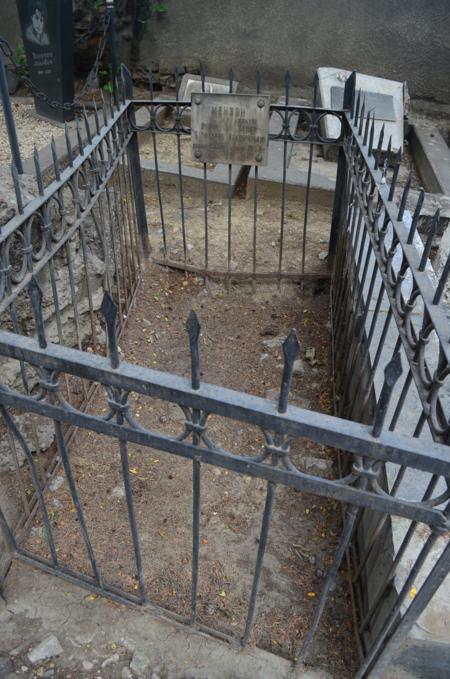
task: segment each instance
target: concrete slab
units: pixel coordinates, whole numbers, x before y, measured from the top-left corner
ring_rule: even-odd
[[[385,126],[385,131],[382,149],[386,151],[390,135],[392,138],[392,148],[396,151],[403,146],[404,131],[403,126],[403,83],[358,73],[356,77],[356,92],[361,88],[362,93],[367,92],[366,111],[374,107],[375,119],[375,139],[377,139],[383,123]],[[338,88],[343,91],[346,80],[352,71],[331,67],[320,67],[317,71],[319,82],[319,95],[321,106],[325,108],[335,108],[338,100],[337,92]],[[325,135],[330,138],[337,138],[340,133],[340,123],[334,116],[328,116],[323,119]]]
[[[450,150],[443,136],[437,128],[422,128],[417,125],[413,124],[410,129],[409,138],[410,144],[416,167],[420,175],[425,189],[430,192],[441,194],[450,195]]]
[[[179,94],[180,101],[190,101],[192,93],[201,93],[203,90],[201,76],[193,74],[187,73],[183,75],[180,87]],[[204,89],[205,93],[212,93],[225,94],[230,92],[229,80],[224,79],[208,77],[205,78]],[[232,92],[236,93],[239,85],[238,81],[233,81],[232,86]]]
[[[334,679],[326,670],[293,666],[288,660],[254,647],[241,650],[187,627],[150,614],[141,608],[114,604],[62,580],[15,561],[6,582],[5,595],[7,602],[3,607],[0,598],[0,652],[8,654],[20,669],[30,646],[34,646],[50,634],[55,634],[64,651],[53,660],[55,671],[54,677],[105,677],[112,678],[124,676],[134,657],[145,658],[149,677],[152,671],[170,679],[302,679]]]
[[[279,199],[283,173],[284,151],[284,141],[273,140],[269,142],[268,166],[258,168],[258,195],[270,198],[273,197]],[[336,164],[326,162],[327,168],[323,166],[312,171],[311,178],[311,191],[310,198],[312,203],[330,208],[333,203],[335,184],[335,174]],[[288,142],[286,149],[286,160],[287,164],[286,177],[286,199],[304,201],[306,193],[307,177],[307,164],[304,164],[304,168],[299,164],[293,165],[291,161],[296,149],[301,143]],[[269,125],[269,133],[278,135],[282,126],[282,121],[279,115],[272,114]],[[247,185],[247,198],[252,198],[255,190],[255,171],[253,167],[249,173]],[[292,115],[290,121],[290,130],[294,134],[298,123],[298,115]],[[295,98],[291,103],[299,105],[306,102]],[[283,103],[285,98],[280,98],[277,103]],[[309,145],[304,144],[305,148],[309,149]]]

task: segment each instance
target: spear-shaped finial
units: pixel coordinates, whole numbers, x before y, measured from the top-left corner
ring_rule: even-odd
[[[40,158],[38,150],[36,146],[34,146],[33,158],[35,167],[37,187],[38,187],[38,191],[41,196],[44,195],[44,190],[42,174],[40,164]]]
[[[200,66],[200,70],[201,86],[202,92],[205,92],[205,82],[206,74],[205,67],[203,63],[201,63]]]
[[[287,106],[289,103],[289,97],[292,80],[289,70],[286,70],[284,77],[285,93],[285,105]]]
[[[360,115],[359,120],[359,126],[358,133],[360,137],[362,135],[363,127],[365,119],[365,114],[366,98],[364,94],[363,98]]]
[[[384,382],[376,408],[372,433],[373,437],[378,437],[381,432],[395,385],[402,373],[402,365],[400,352],[396,351],[390,361],[385,368],[384,373],[385,377]]]
[[[15,165],[14,160],[11,164],[11,172],[16,198],[17,208],[19,213],[22,214],[23,212],[23,200],[22,195],[17,168],[16,163]]]
[[[68,162],[70,167],[73,167],[73,156],[72,145],[71,143],[69,130],[66,122],[64,125],[65,143],[66,141],[67,156]]]
[[[278,413],[285,413],[287,409],[289,394],[292,378],[294,363],[298,356],[300,351],[300,343],[295,330],[292,328],[290,332],[282,345],[284,357],[284,364],[282,378],[278,404]]]
[[[430,253],[433,241],[440,219],[440,209],[437,210],[431,222],[427,236],[427,238],[422,255],[419,266],[419,271],[424,271],[425,269],[426,263]]]
[[[373,112],[372,115],[372,121],[370,129],[369,137],[368,150],[368,154],[369,158],[372,155],[374,139],[375,129],[375,112]]]
[[[93,100],[94,118],[97,136],[98,135],[100,134],[100,126],[98,112],[97,104],[95,98]]]
[[[354,123],[356,127],[358,124],[360,110],[361,96],[361,89],[359,89],[356,101],[356,104],[354,118]]]
[[[412,173],[410,172],[406,183],[403,191],[401,201],[397,218],[398,222],[403,220],[404,213],[406,206],[407,199],[411,185],[412,177]]]
[[[53,164],[55,176],[56,181],[60,181],[61,176],[60,173],[60,169],[55,140],[53,135],[52,134],[51,141],[51,148]]]
[[[363,141],[363,142],[364,147],[367,143],[369,132],[370,123],[371,117],[371,112],[370,109],[367,113],[365,125]]]
[[[149,91],[150,99],[152,100],[154,97],[154,78],[153,73],[150,69],[148,80],[149,87]]]
[[[188,334],[190,347],[191,359],[191,384],[193,389],[197,390],[200,386],[200,367],[199,344],[199,340],[201,327],[195,311],[191,310],[186,323],[186,329]]]
[[[423,188],[421,188],[419,194],[416,205],[410,229],[407,240],[407,243],[410,244],[413,242],[414,235],[416,231],[422,208],[423,202],[424,202],[425,192]]]
[[[85,107],[83,105],[82,114],[83,118],[86,132],[87,138],[89,144],[92,144],[92,137],[88,119]]]
[[[116,325],[117,311],[117,306],[111,297],[108,291],[105,291],[100,309],[105,321],[107,328],[108,343],[110,360],[112,368],[115,369],[119,367],[120,362],[117,341]]]
[[[43,294],[41,289],[34,275],[33,275],[27,287],[28,294],[30,299],[35,320],[37,334],[39,346],[42,348],[47,348],[47,342],[45,334],[45,329],[42,310]]]
[[[314,109],[318,106],[319,83],[319,77],[317,71],[316,72],[313,79],[313,96],[312,103]]]
[[[388,200],[391,201],[393,200],[397,181],[398,176],[401,163],[402,156],[401,149],[399,149],[396,157],[393,174],[392,176],[390,189],[389,191]]]
[[[108,117],[107,112],[106,103],[103,90],[100,90],[100,93],[102,105],[103,125],[106,127],[108,123]]]
[[[256,84],[256,94],[260,94],[262,77],[261,71],[258,67],[256,70],[255,78]]]
[[[180,74],[179,67],[175,66],[174,72],[175,86],[175,92],[177,102],[179,100],[180,80]]]
[[[385,126],[383,122],[379,135],[378,143],[377,147],[377,151],[375,155],[374,165],[374,169],[378,169],[381,160],[382,148],[383,143],[384,139]]]
[[[440,276],[438,284],[433,300],[433,304],[439,304],[450,272],[450,252],[447,259]]]

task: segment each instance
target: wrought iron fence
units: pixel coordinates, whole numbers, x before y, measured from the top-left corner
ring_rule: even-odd
[[[34,319],[26,290],[31,279],[35,277],[45,292],[45,320],[48,334],[52,341],[94,352],[104,352],[105,338],[98,317],[104,289],[114,295],[119,308],[119,329],[123,329],[139,280],[142,256],[147,249],[145,214],[142,210],[142,186],[140,182],[136,135],[128,124],[127,104],[123,101],[115,107],[111,98],[108,103],[103,100],[101,123],[96,107],[90,121],[85,109],[81,119],[76,121],[76,145],[72,142],[67,125],[65,131],[66,151],[62,162],[58,157],[54,140],[51,145],[53,161],[50,169],[43,168],[39,151],[34,151],[35,181],[25,181],[12,162],[12,175],[17,207],[15,216],[0,228],[0,315],[2,326],[18,334],[31,335],[35,332]],[[4,383],[31,393],[37,382],[24,362],[17,366],[2,358],[2,378]],[[65,393],[69,403],[84,408],[92,395],[94,385],[83,383],[81,391],[68,377],[65,381]],[[32,516],[36,507],[35,496],[29,494],[23,469],[17,468],[25,518]],[[42,445],[38,430],[40,424],[31,418],[26,428],[31,430],[33,449],[40,456]],[[55,458],[43,459],[38,466],[41,480],[47,484],[48,476],[55,471]],[[20,458],[12,440],[12,460]],[[66,428],[63,433],[68,440],[72,434]]]
[[[375,115],[365,111],[365,102],[359,95],[348,118],[348,131],[339,155],[341,190],[336,213],[338,236],[332,287],[335,380],[339,416],[354,420],[371,421],[376,404],[383,400],[383,370],[395,360],[407,367],[396,386],[391,406],[386,413],[389,431],[402,433],[420,441],[424,451],[433,440],[448,445],[449,417],[449,339],[448,310],[440,303],[450,268],[450,258],[438,281],[428,261],[434,234],[440,217],[437,211],[424,244],[416,232],[424,195],[421,190],[412,219],[405,219],[405,208],[411,182],[410,176],[401,192],[399,207],[395,201],[401,153],[391,157],[391,139],[382,158],[384,126],[375,139]],[[386,514],[375,514],[368,507],[359,514],[355,533],[353,579],[360,611],[359,631],[365,650],[365,659],[359,676],[363,676],[382,648],[386,648],[381,665],[386,668],[397,644],[423,606],[423,601],[435,583],[441,582],[449,568],[449,539],[432,530],[426,538],[418,520],[400,522]],[[386,497],[404,498],[442,509],[446,515],[450,514],[450,481],[447,476],[430,472],[417,474],[391,459],[386,465],[380,481]],[[411,602],[410,593],[418,581],[423,581],[429,571],[430,576],[421,589],[421,597]],[[379,572],[378,582],[373,574]]]
[[[281,119],[280,135],[284,149],[292,138],[291,115],[305,115],[309,122],[302,141],[324,143],[318,126],[321,115],[335,114],[341,122],[337,183],[332,220],[330,251],[333,258],[332,301],[336,388],[339,418],[295,407],[288,404],[293,365],[299,351],[298,337],[291,331],[283,346],[284,364],[278,403],[200,382],[199,321],[192,312],[187,322],[191,359],[191,380],[121,362],[117,339],[136,286],[139,270],[139,241],[148,252],[144,194],[140,177],[137,134],[149,129],[153,142],[160,127],[158,106],[176,113],[169,131],[176,134],[182,238],[184,220],[180,136],[190,134],[182,119],[190,103],[132,100],[129,80],[125,72],[122,90],[127,99],[98,122],[93,134],[85,117],[88,145],[84,147],[79,131],[80,154],[75,158],[67,139],[68,167],[62,171],[54,154],[54,181],[45,188],[36,154],[37,197],[25,205],[16,171],[14,175],[19,213],[1,232],[3,313],[9,314],[9,327],[0,331],[0,355],[16,364],[22,379],[0,385],[0,411],[7,431],[28,462],[36,497],[32,511],[39,511],[45,527],[49,559],[28,551],[1,510],[0,523],[13,556],[116,600],[155,608],[146,591],[127,446],[134,443],[192,461],[192,528],[191,605],[188,619],[165,610],[165,614],[220,636],[199,622],[197,613],[201,531],[200,522],[202,468],[206,463],[268,482],[245,624],[239,635],[240,644],[247,645],[252,632],[274,497],[280,485],[339,501],[345,513],[342,533],[310,626],[296,659],[306,660],[346,552],[351,560],[364,660],[356,676],[365,678],[376,663],[381,668],[430,600],[450,569],[450,548],[448,544],[450,459],[448,453],[445,383],[448,373],[448,325],[440,300],[450,264],[434,289],[425,270],[431,235],[420,255],[413,245],[418,209],[408,232],[403,224],[408,185],[403,193],[399,210],[393,202],[399,164],[389,179],[389,158],[381,165],[382,135],[374,149],[374,122],[359,99],[355,102],[353,77],[347,83],[343,112],[289,104],[289,82],[284,101],[272,109]],[[99,568],[73,470],[68,432],[73,428],[91,431],[118,442],[137,580],[136,591],[131,593],[108,582]],[[48,513],[45,483],[29,444],[17,423],[17,412],[31,413],[51,422],[86,552],[87,573],[60,562]],[[109,359],[87,348],[77,328],[75,347],[65,346],[56,262],[59,256],[67,270],[69,301],[75,329],[80,320],[73,267],[73,249],[80,250],[91,327],[84,337],[96,346],[98,306],[89,292],[90,261],[86,233],[89,218],[104,250],[104,282],[101,292]],[[262,453],[249,456],[237,455],[216,444],[208,435],[208,417],[212,414],[261,428]],[[178,435],[170,436],[142,426],[132,414],[131,395],[141,394],[180,405],[185,421]],[[341,450],[341,478],[330,480],[300,471],[291,452],[295,441],[312,440]],[[408,523],[405,539],[394,552],[378,592],[367,591],[370,572],[398,517]],[[72,378],[84,379],[106,391],[106,416],[86,412],[82,403],[69,397]],[[430,533],[396,594],[392,587],[399,565],[419,523],[426,526]],[[283,278],[283,238],[286,167],[284,162],[281,201],[279,267],[268,274]],[[412,474],[428,485],[424,493],[412,498],[400,492],[402,481]],[[422,409],[414,431],[407,429],[408,395],[415,392]],[[203,256],[208,255],[208,167],[203,167],[204,206]],[[443,543],[437,562],[423,574],[431,548]],[[143,126],[136,121],[139,107],[150,109],[150,122]],[[257,278],[254,249],[246,275]],[[296,276],[304,275],[305,259],[300,249]],[[164,238],[164,209],[156,184]],[[405,610],[412,585],[418,591]],[[187,250],[179,265],[189,270]],[[427,425],[430,435],[425,445],[421,436]],[[225,274],[233,274],[228,253]],[[308,193],[303,234],[307,231]],[[212,273],[206,260],[200,270]],[[386,614],[385,600],[392,602]]]
[[[293,279],[324,278],[328,276],[327,268],[316,258],[323,247],[313,241],[307,225],[311,223],[310,209],[312,168],[314,148],[341,144],[344,134],[343,111],[318,106],[318,81],[314,82],[312,106],[294,98],[290,73],[285,74],[283,95],[270,105],[269,156],[273,155],[272,143],[281,145],[280,162],[274,169],[274,202],[278,203],[277,214],[267,218],[260,209],[263,168],[257,166],[253,169],[230,164],[219,167],[197,161],[181,143],[191,137],[191,99],[180,98],[181,74],[177,70],[174,75],[175,99],[156,99],[151,73],[149,83],[149,99],[135,99],[131,105],[131,125],[134,130],[151,135],[151,160],[147,167],[151,173],[150,192],[157,198],[153,207],[151,235],[155,259],[160,264],[209,276],[238,280],[243,279],[288,278]],[[306,175],[297,186],[289,182],[288,169],[294,145],[309,144]],[[239,177],[247,178],[250,172],[252,182],[246,220],[241,206],[236,207],[236,195],[239,191]],[[173,147],[174,157],[170,165],[159,149],[162,139],[174,141]],[[332,138],[326,138],[324,122],[327,117],[339,121],[337,134]],[[263,93],[263,83],[261,73],[256,71],[254,94]],[[199,205],[192,220],[187,202],[194,194]],[[205,72],[202,67],[199,82],[203,93],[208,85]],[[229,74],[229,93],[235,92],[235,73],[231,70]],[[223,205],[220,210],[214,210],[213,199],[219,196]],[[171,203],[179,206],[175,215],[169,209]],[[287,223],[296,220],[294,229],[288,229]],[[271,254],[267,260],[267,249]]]

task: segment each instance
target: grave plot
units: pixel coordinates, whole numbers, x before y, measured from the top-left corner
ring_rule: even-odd
[[[232,286],[228,293],[221,284],[206,283],[198,277],[161,271],[158,267],[150,267],[145,274],[120,347],[123,360],[187,376],[190,368],[188,343],[184,322],[191,308],[195,310],[201,322],[201,380],[273,399],[278,397],[282,368],[282,342],[291,327],[296,327],[303,349],[294,374],[291,403],[323,412],[331,410],[330,353],[327,285],[320,283],[306,287],[300,295],[298,285],[259,285],[255,295],[249,286]],[[278,487],[276,493],[252,641],[265,649],[290,658],[306,633],[341,531],[341,512],[336,502]],[[259,538],[266,486],[262,481],[203,464],[202,475],[200,575],[198,594],[198,622],[239,639],[244,625]],[[192,543],[192,467],[190,462],[159,452],[130,445],[129,456],[136,515],[140,534],[146,593],[149,601],[183,616],[189,616]],[[73,446],[72,465],[95,555],[105,582],[133,593],[137,586],[118,447],[94,434],[79,429]],[[353,647],[351,613],[345,567],[341,572],[311,654],[311,663],[326,666],[335,678],[351,676],[354,659],[350,653],[344,656],[337,649]],[[66,481],[57,476],[46,494],[60,563],[88,573],[89,566]],[[257,453],[264,441],[259,429],[211,415],[207,433],[214,442],[239,455]],[[139,424],[172,435],[182,432],[184,417],[180,407],[141,396],[131,401]],[[334,451],[318,444],[297,440],[292,446],[292,459],[299,468],[329,478],[336,476]],[[37,518],[24,546],[46,557],[46,544],[41,523]],[[98,391],[89,409],[98,414],[106,413],[105,394]]]

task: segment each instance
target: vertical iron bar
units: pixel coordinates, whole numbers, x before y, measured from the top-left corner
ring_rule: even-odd
[[[193,462],[193,532],[192,555],[191,598],[191,624],[195,624],[197,616],[197,601],[199,562],[200,544],[200,517],[201,495],[201,465],[200,460],[194,457]],[[191,360],[191,388],[197,391],[200,387],[200,360],[199,349],[200,325],[197,317],[194,311],[191,311],[186,324],[189,339]],[[194,424],[199,424],[201,414],[198,409],[193,409],[192,416]],[[194,445],[198,445],[200,441],[200,437],[198,432],[194,430],[192,438]]]
[[[113,87],[114,99],[115,105],[118,106],[119,101],[119,97],[117,85],[117,60],[116,37],[115,15],[114,0],[106,0],[108,18],[109,40],[109,45],[111,64],[111,75]]]
[[[3,57],[3,56],[0,50],[0,95],[2,100],[5,120],[13,162],[15,165],[19,174],[23,174],[23,168],[15,124],[12,110]]]
[[[314,152],[314,144],[313,142],[317,127],[316,118],[316,113],[318,89],[318,76],[316,71],[313,84],[313,105],[311,130],[312,138],[310,140],[308,164],[307,179],[304,210],[303,233],[302,251],[301,272],[305,273],[306,249],[307,227],[308,220],[309,199],[311,180],[313,156]]]
[[[255,612],[256,602],[260,582],[263,560],[266,548],[273,503],[274,493],[274,482],[268,482],[265,504],[259,541],[256,563],[249,605],[244,633],[240,645],[244,646],[248,643],[252,629]]]
[[[283,156],[282,179],[281,202],[280,229],[279,259],[278,266],[278,273],[281,277],[283,256],[284,234],[286,200],[287,159],[287,150],[289,130],[289,110],[288,110],[291,79],[290,73],[287,71],[285,75],[285,110],[282,128],[283,130]]]
[[[181,143],[181,111],[179,103],[179,95],[180,79],[178,67],[175,70],[176,103],[176,136],[177,152],[178,172],[178,176],[180,200],[181,220],[184,262],[187,262],[187,245],[185,223],[184,196],[184,186],[182,166]]]
[[[131,174],[137,222],[143,250],[145,257],[149,256],[151,250],[149,240],[149,236],[145,205],[145,200],[140,162],[139,145],[137,133],[134,132],[128,144],[127,151],[127,156]],[[131,76],[128,70],[122,64],[122,73],[124,82],[124,86],[126,90],[125,96],[131,100],[133,96],[133,84]]]

